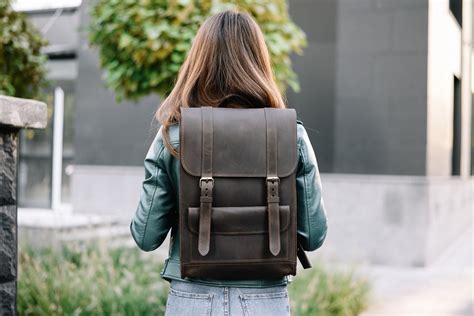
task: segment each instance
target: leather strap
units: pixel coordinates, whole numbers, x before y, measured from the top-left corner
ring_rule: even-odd
[[[303,268],[306,269],[311,268],[312,266],[304,250],[299,242],[298,241],[297,248],[297,256],[300,261]]]
[[[276,257],[280,252],[281,247],[280,242],[280,227],[279,204],[279,181],[277,170],[277,140],[276,109],[270,108],[264,108],[266,127],[266,149],[267,157],[266,161],[267,171],[267,176],[266,180],[267,186],[267,205],[268,215],[269,247],[270,252]]]
[[[213,137],[213,126],[212,107],[201,107],[202,137],[202,154],[201,177],[199,185],[201,189],[200,204],[199,234],[198,239],[198,252],[203,256],[208,255],[210,248],[211,219],[212,215],[212,191],[214,183],[212,176]]]

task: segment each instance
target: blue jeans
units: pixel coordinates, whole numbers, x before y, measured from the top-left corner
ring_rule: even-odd
[[[204,285],[176,280],[172,280],[168,297],[165,316],[199,316],[204,315],[221,316],[234,316],[238,315],[251,316],[286,316],[290,315],[290,308],[287,287],[286,285],[280,286],[261,288],[221,287],[217,287]]]

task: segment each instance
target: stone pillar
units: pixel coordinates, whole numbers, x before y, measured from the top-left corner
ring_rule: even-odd
[[[21,128],[45,128],[47,121],[47,109],[46,104],[38,101],[8,97],[0,95],[0,315],[16,315],[16,289],[17,267],[17,216],[16,183],[18,133]]]

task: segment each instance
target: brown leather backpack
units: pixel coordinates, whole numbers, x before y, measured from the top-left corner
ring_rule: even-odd
[[[296,112],[292,109],[257,108],[253,109],[218,108],[206,107],[182,108],[180,128],[180,169],[179,208],[181,277],[224,279],[254,279],[273,278],[296,273],[297,239],[297,207],[295,178],[298,160],[296,142]],[[304,267],[311,267],[302,249],[298,249],[298,255]]]

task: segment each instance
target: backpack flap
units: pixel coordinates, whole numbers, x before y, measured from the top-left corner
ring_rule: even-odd
[[[212,115],[213,132],[212,171],[213,177],[266,177],[266,126],[264,108],[252,109],[218,108],[212,108]],[[201,112],[204,108],[181,108],[182,119],[180,126],[180,147],[181,163],[187,174],[197,177],[202,177],[202,130],[203,126]],[[266,108],[275,114],[277,130],[277,171],[280,178],[288,176],[296,170],[297,164],[296,133],[296,112],[292,109],[280,109]]]

